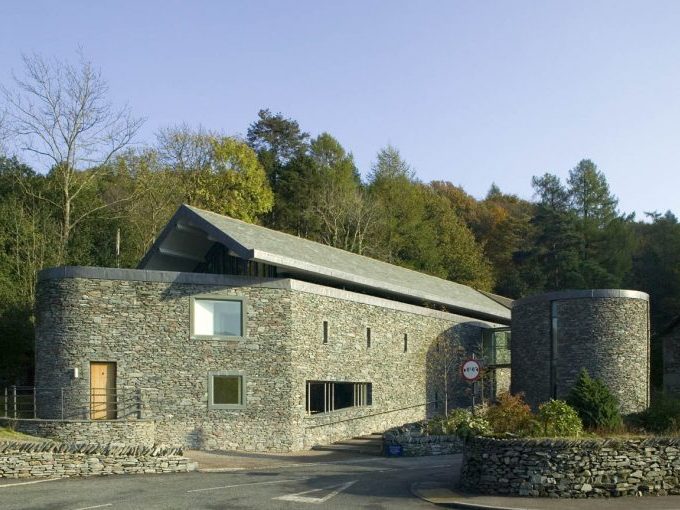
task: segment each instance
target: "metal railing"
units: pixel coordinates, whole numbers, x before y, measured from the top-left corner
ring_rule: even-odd
[[[117,389],[95,388],[78,392],[75,388],[54,387],[11,386],[4,388],[0,396],[0,418],[11,419],[38,419],[36,418],[71,420],[97,420],[101,419],[116,420],[142,417],[142,400],[140,391],[135,388],[125,388]]]

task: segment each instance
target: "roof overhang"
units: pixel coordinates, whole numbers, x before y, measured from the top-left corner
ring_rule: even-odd
[[[504,307],[495,310],[491,307],[471,306],[463,302],[459,302],[448,297],[407,287],[394,282],[374,279],[283,255],[244,246],[187,206],[183,205],[178,209],[150,249],[138,265],[139,269],[170,271],[191,271],[200,263],[204,261],[209,249],[217,242],[226,247],[231,253],[240,258],[275,266],[291,277],[309,278],[319,281],[355,288],[363,288],[367,292],[413,303],[417,302],[423,306],[440,306],[460,315],[473,315],[478,318],[505,324],[510,324],[510,310]],[[499,303],[485,296],[494,306]]]

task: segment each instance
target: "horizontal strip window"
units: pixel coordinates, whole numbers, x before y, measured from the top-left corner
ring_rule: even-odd
[[[323,381],[306,381],[306,410],[307,414],[314,414],[325,413],[346,408],[368,406],[372,405],[372,383],[364,382],[345,382]]]

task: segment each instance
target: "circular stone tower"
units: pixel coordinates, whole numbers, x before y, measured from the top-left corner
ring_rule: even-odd
[[[527,402],[534,408],[551,398],[565,398],[574,384],[581,369],[585,368],[591,377],[601,379],[618,399],[624,414],[642,411],[648,407],[650,390],[649,377],[649,296],[642,292],[626,290],[580,290],[555,292],[523,298],[515,301],[512,306],[511,389],[513,393],[523,392]]]

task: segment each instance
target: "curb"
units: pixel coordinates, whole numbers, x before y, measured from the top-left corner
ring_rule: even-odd
[[[454,508],[466,510],[530,510],[523,507],[513,507],[486,505],[461,501],[464,496],[439,483],[433,482],[417,482],[411,485],[410,490],[413,495],[427,502],[441,507]]]

